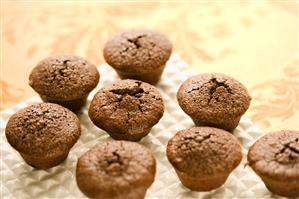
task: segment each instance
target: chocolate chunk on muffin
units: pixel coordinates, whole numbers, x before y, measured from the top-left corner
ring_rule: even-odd
[[[247,157],[248,163],[258,176],[260,176],[267,188],[272,192],[279,195],[289,197],[299,197],[299,131],[287,130],[273,132],[265,135],[254,143],[250,148]]]
[[[55,56],[52,56],[40,61],[37,65],[32,71],[29,78],[29,84],[40,96],[44,102],[50,102],[59,104],[74,111],[78,110],[85,104],[88,94],[95,88],[99,81],[99,73],[95,65],[84,59],[80,57],[71,55],[59,55]]]
[[[220,128],[230,131],[236,128],[239,122],[241,117],[249,107],[251,98],[245,86],[233,78],[223,74],[217,73],[203,73],[189,78],[182,84],[177,93],[177,99],[181,108],[182,108],[185,113],[189,115],[197,126],[208,126]]]
[[[166,36],[158,32],[150,30],[144,29],[131,29],[117,35],[113,37],[105,44],[104,51],[104,57],[107,63],[115,69],[121,79],[137,79],[152,84],[156,84],[159,80],[163,72],[165,65],[171,54],[172,50],[172,45]]]
[[[147,83],[136,80],[129,80],[121,80],[114,82],[112,86],[102,88],[94,97],[89,108],[89,117],[96,126],[106,131],[112,138],[117,139],[134,141],[138,141],[149,133],[151,129],[161,118],[164,112],[164,106],[162,98],[158,90],[153,86]]]
[[[148,188],[150,187],[154,180],[156,168],[156,163],[153,154],[145,147],[135,142],[123,141],[105,141],[107,142],[100,143],[96,145],[79,158],[77,164],[76,175],[77,185],[84,194],[90,198],[99,199],[105,198],[114,199],[143,199]]]
[[[70,150],[79,138],[81,133],[80,124],[79,120],[75,114],[69,110],[59,105],[50,103],[42,103],[29,106],[17,112],[10,117],[5,130],[7,140],[12,147],[20,153],[20,154],[27,163],[32,166],[39,169],[46,169],[57,165],[63,161],[67,156]]]
[[[177,132],[174,137],[169,140],[167,147],[167,158],[174,168],[183,185],[194,191],[209,191],[217,188],[223,185],[230,174],[239,164],[242,158],[241,147],[237,139],[227,131],[211,127],[194,127]]]

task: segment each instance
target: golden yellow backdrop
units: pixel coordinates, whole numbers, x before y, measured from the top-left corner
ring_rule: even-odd
[[[273,1],[219,1],[218,3],[207,1],[172,2],[129,2],[61,1],[49,1],[45,2],[31,1],[26,2],[18,1],[2,1],[1,18],[2,29],[1,34],[1,46],[2,50],[1,67],[1,110],[36,94],[28,85],[28,75],[38,61],[52,54],[69,53],[76,54],[87,58],[98,64],[104,63],[102,52],[103,45],[107,38],[121,30],[134,27],[144,27],[157,29],[168,35],[174,44],[174,51],[182,57],[193,69],[194,73],[207,72],[222,72],[237,78],[247,86],[253,98],[252,104],[247,114],[255,123],[266,131],[282,129],[299,129],[299,101],[298,22],[298,1],[287,1],[281,2]]]

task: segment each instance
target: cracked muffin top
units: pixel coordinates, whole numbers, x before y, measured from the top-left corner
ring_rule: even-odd
[[[162,34],[151,30],[143,29],[133,29],[124,32],[111,38],[105,45],[104,50],[104,57],[108,64],[117,69],[123,71],[127,73],[146,73],[150,72],[154,69],[158,68],[165,65],[171,54],[172,49],[172,45],[168,38]]]
[[[262,175],[280,180],[291,180],[289,179],[299,180],[299,132],[290,130],[284,130],[266,134],[252,145],[249,150],[247,158],[248,158],[248,163],[253,169],[257,174]]]
[[[251,98],[245,86],[238,81],[231,77],[223,74],[217,73],[203,73],[189,78],[182,84],[177,93],[177,97],[179,104],[184,111],[186,113],[191,116],[196,115],[203,115],[208,114],[212,116],[222,116],[227,118],[228,116],[235,117],[244,114],[249,107]]]
[[[138,195],[138,189],[146,189],[153,183],[155,175],[156,167],[155,159],[150,150],[139,144],[127,141],[105,141],[107,142],[100,143],[96,145],[80,157],[77,163],[77,168],[76,173],[77,183],[81,190],[88,196],[92,198],[117,198],[116,195],[123,199],[123,194],[136,191]],[[131,197],[135,199],[139,197]]]
[[[74,113],[67,109],[59,105],[50,103],[42,103],[29,106],[17,112],[10,117],[5,129],[6,137],[11,146],[20,152],[29,155],[46,155],[57,150],[69,150],[73,146],[80,136],[81,132],[80,127],[80,121]]]
[[[237,139],[232,135],[224,130],[211,127],[194,127],[177,132],[175,136],[169,140],[167,147],[167,155],[169,162],[173,165],[175,169],[193,176],[197,176],[201,177],[224,173],[230,173],[240,162],[242,158],[241,147]]]
[[[99,73],[95,65],[84,59],[80,57],[71,55],[58,55],[46,58],[38,63],[36,67],[32,71],[29,77],[29,84],[38,94],[43,95],[51,99],[60,100],[72,100],[79,99],[86,96],[89,92],[95,88],[99,81]]]
[[[162,98],[158,90],[153,86],[147,83],[137,80],[132,80],[129,79],[125,80],[119,80],[113,83],[111,86],[102,88],[94,97],[90,105],[89,111],[89,115],[94,124],[103,129],[109,132],[133,134],[139,134],[150,128],[158,122],[164,113],[164,107]]]

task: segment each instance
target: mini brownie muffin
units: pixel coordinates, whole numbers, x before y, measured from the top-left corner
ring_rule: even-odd
[[[249,107],[251,98],[246,88],[239,82],[231,77],[217,73],[205,73],[199,75],[193,76],[189,78],[182,84],[177,93],[177,99],[183,111],[191,117],[197,126],[208,126],[220,128],[230,131],[236,128],[239,122],[241,117]]]
[[[138,80],[117,80],[112,86],[103,88],[96,94],[91,102],[89,109],[89,116],[93,123],[100,128],[106,131],[112,138],[133,141],[138,141],[149,133],[151,129],[161,118],[164,112],[164,107],[162,98],[158,90],[153,86],[147,83],[142,82]]]
[[[85,103],[89,92],[95,88],[99,81],[99,74],[96,66],[81,57],[69,55],[60,55],[56,56],[49,57],[39,62],[35,68],[32,71],[29,78],[29,85],[39,94],[43,101],[56,103],[75,111],[81,108]]]
[[[159,80],[162,74],[165,65],[171,54],[172,49],[172,45],[165,35],[151,30],[141,29],[132,29],[115,36],[110,39],[106,44],[104,48],[104,57],[108,64],[111,65],[122,79],[137,79],[152,84],[156,84]]]
[[[242,158],[241,147],[237,139],[232,135],[224,130],[211,127],[194,127],[180,131],[168,142],[167,149],[167,156],[169,161],[175,169],[175,170],[183,185],[194,191],[209,191],[217,188],[224,184],[227,178],[230,174],[239,164]]]
[[[97,199],[143,199],[147,190],[153,182],[155,177],[156,165],[155,159],[152,153],[145,147],[137,143],[126,141],[105,141],[107,142],[100,143],[96,145],[79,158],[77,163],[76,176],[78,186],[83,193],[90,198]]]
[[[17,150],[26,162],[33,167],[40,169],[46,169],[57,165],[63,161],[67,156],[71,148],[76,142],[80,136],[81,133],[79,120],[75,114],[69,110],[59,105],[50,103],[41,103],[39,104],[31,105],[17,112],[9,118],[5,131],[7,140],[12,147]]]
[[[289,197],[299,197],[299,131],[284,130],[267,134],[254,143],[250,148],[247,157],[248,163],[258,176],[259,175],[264,182],[267,188],[272,192],[279,195]]]

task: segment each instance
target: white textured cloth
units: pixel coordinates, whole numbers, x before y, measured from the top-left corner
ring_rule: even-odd
[[[193,192],[183,186],[180,182],[174,170],[167,160],[166,153],[166,149],[167,141],[179,130],[193,126],[192,120],[187,115],[183,113],[176,100],[176,93],[179,86],[186,78],[192,74],[186,63],[181,60],[178,56],[172,55],[165,69],[162,79],[157,86],[163,97],[165,105],[165,113],[160,121],[152,130],[149,135],[142,139],[140,143],[151,149],[155,156],[157,161],[157,171],[155,181],[151,187],[147,191],[146,198],[168,199],[179,198],[279,198],[269,192],[261,181],[249,167],[245,167],[247,150],[250,145],[259,137],[262,135],[261,131],[253,125],[249,119],[243,118],[234,133],[241,143],[243,147],[243,159],[239,166],[232,173],[224,185],[220,188],[210,192]],[[36,102],[41,102],[38,97],[31,98],[13,107],[1,112],[1,190],[0,198],[4,199],[48,198],[85,198],[76,185],[75,172],[78,157],[88,150],[97,143],[111,138],[102,130],[93,125],[88,116],[88,109],[89,103],[96,91],[104,85],[111,84],[112,81],[117,79],[116,74],[111,67],[104,64],[100,66],[100,70],[101,78],[98,87],[91,93],[87,104],[78,115],[81,122],[82,133],[80,138],[71,150],[67,159],[60,165],[45,171],[34,169],[26,164],[20,156],[7,142],[5,135],[5,126],[10,116],[18,110]]]

